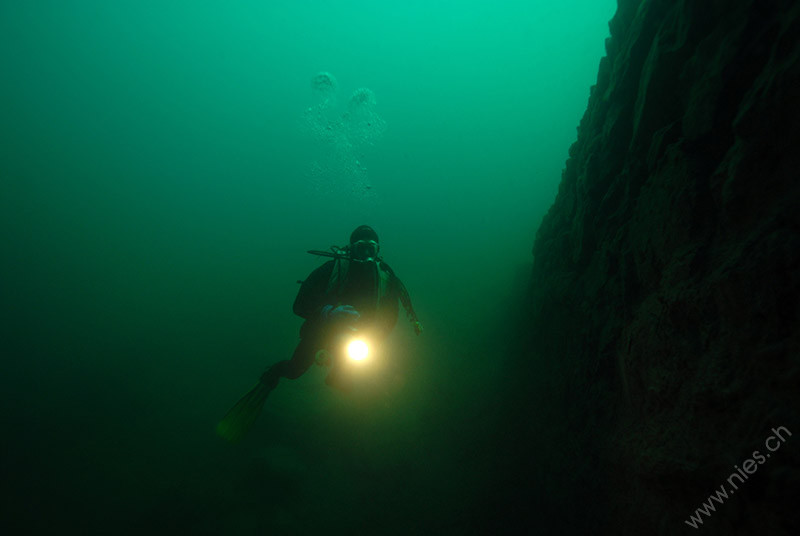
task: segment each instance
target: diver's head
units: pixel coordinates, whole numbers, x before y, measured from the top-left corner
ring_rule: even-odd
[[[358,262],[373,262],[377,260],[378,253],[380,249],[378,235],[372,228],[366,225],[361,225],[354,230],[351,234],[349,248],[352,259]]]

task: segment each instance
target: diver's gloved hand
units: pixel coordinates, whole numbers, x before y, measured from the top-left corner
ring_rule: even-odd
[[[354,322],[360,318],[360,314],[352,305],[341,305],[334,308],[332,305],[325,305],[321,311],[321,316],[325,322],[341,321],[350,322]]]

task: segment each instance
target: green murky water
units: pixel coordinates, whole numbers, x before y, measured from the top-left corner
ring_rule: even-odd
[[[368,534],[465,533],[480,511],[492,465],[491,450],[470,447],[491,432],[493,395],[503,388],[496,369],[527,275],[535,230],[557,191],[562,168],[594,80],[615,2],[571,0],[563,2],[235,2],[6,2],[0,5],[0,171],[2,363],[4,521],[33,533],[268,534],[343,533],[354,528]],[[290,313],[297,283],[321,262],[304,251],[344,243],[355,225],[370,223],[381,235],[382,253],[408,288],[426,332],[418,339],[402,320],[390,340],[396,374],[371,390],[346,396],[325,387],[319,367],[274,391],[252,435],[240,445],[227,445],[214,436],[214,424],[269,364],[291,354],[301,320]]]

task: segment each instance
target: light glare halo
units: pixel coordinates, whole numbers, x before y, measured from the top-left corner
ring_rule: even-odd
[[[365,359],[368,355],[369,351],[368,346],[364,340],[358,339],[353,339],[348,345],[347,349],[347,353],[350,358],[355,361],[361,361]]]

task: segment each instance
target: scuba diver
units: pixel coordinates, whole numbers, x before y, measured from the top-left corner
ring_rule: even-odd
[[[386,338],[396,324],[399,314],[399,304],[402,304],[417,336],[423,331],[414,311],[406,288],[390,267],[378,255],[380,248],[378,234],[370,227],[362,224],[352,232],[348,246],[341,248],[334,246],[329,252],[312,250],[308,253],[333,258],[313,271],[302,284],[293,305],[293,312],[306,320],[300,328],[300,340],[291,358],[275,363],[263,373],[258,384],[233,407],[217,426],[217,434],[233,442],[241,439],[259,416],[266,398],[278,384],[280,378],[296,379],[306,372],[315,361],[321,365],[330,360],[328,349],[344,334],[356,332],[367,333],[370,341],[379,342]],[[338,367],[334,366],[326,378],[326,384],[344,389]]]

